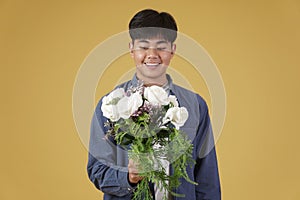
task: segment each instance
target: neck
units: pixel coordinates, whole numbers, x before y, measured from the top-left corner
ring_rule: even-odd
[[[150,87],[155,85],[158,86],[162,87],[164,84],[150,83],[145,83],[144,86],[146,87]]]
[[[138,80],[142,80],[144,84],[144,86],[148,87],[149,86],[157,85],[158,86],[162,86],[168,83],[168,80],[166,76],[165,77],[158,80],[148,80],[141,77],[141,78],[137,75]]]

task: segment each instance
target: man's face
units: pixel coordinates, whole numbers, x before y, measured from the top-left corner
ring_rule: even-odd
[[[152,39],[137,39],[132,43],[130,43],[130,49],[131,55],[135,63],[136,67],[136,73],[138,78],[142,80],[147,84],[152,83],[161,85],[167,82],[166,75],[166,71],[175,52],[176,46],[165,40],[160,38],[154,38]]]

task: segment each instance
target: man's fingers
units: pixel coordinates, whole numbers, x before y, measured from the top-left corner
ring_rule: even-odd
[[[138,170],[136,164],[137,163],[132,162],[134,161],[130,159],[128,165],[128,171],[129,181],[132,183],[137,183],[141,180],[144,178],[141,176],[139,176]]]
[[[130,173],[136,173],[137,175],[138,172],[136,164],[131,160],[129,160],[128,167],[129,174]]]
[[[142,177],[137,174],[130,174],[129,172],[129,178],[130,182],[134,183],[138,183],[139,181],[143,179],[143,177]]]

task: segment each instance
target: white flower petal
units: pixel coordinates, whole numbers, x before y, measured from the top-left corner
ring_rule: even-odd
[[[153,86],[147,87],[145,88],[144,92],[144,96],[151,104],[168,105],[170,101],[168,97],[168,95],[166,91],[161,87],[154,85]]]
[[[116,105],[119,100],[120,99],[125,96],[125,92],[123,88],[119,88],[113,91],[102,99],[102,104],[101,109],[103,113],[103,117],[104,116],[112,121],[116,121],[119,120],[120,116]]]
[[[179,105],[179,104],[175,95],[169,95],[168,100],[169,98],[170,103],[175,107],[178,107]]]
[[[176,129],[178,129],[182,126],[183,126],[186,121],[188,118],[188,112],[186,108],[184,107],[171,107],[173,108],[169,108],[163,119],[163,122],[164,124],[170,122],[174,125]]]
[[[137,111],[140,106],[141,106],[143,102],[142,97],[139,93],[135,93],[128,97],[126,96],[121,99],[120,100],[117,105],[118,110],[121,118],[128,119],[133,113]]]
[[[111,105],[102,104],[101,109],[103,113],[103,116],[109,119],[114,122],[115,121],[119,120],[120,118],[116,105],[113,105],[109,104]]]

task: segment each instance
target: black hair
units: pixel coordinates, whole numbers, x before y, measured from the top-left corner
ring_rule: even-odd
[[[177,36],[177,27],[176,23],[174,19],[169,13],[163,12],[159,12],[155,10],[150,9],[146,9],[136,13],[129,23],[129,30],[130,36],[132,40],[139,39],[145,39],[152,38],[157,36],[161,36],[162,37],[168,41],[173,43],[176,40]]]

